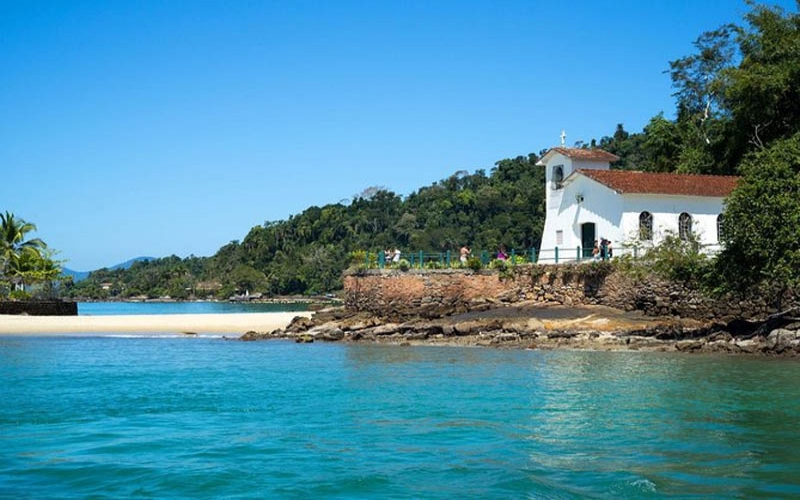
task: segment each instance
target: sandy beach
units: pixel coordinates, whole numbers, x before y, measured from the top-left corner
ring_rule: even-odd
[[[64,334],[68,335],[139,334],[167,334],[206,333],[223,334],[230,337],[237,337],[249,331],[267,332],[279,328],[285,328],[295,316],[310,316],[312,312],[280,312],[274,313],[191,314],[155,315],[83,316],[28,316],[0,315],[0,335],[57,335]]]

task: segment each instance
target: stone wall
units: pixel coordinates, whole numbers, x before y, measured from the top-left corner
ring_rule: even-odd
[[[656,279],[635,280],[607,265],[521,265],[502,276],[497,271],[485,270],[476,272],[467,270],[374,270],[346,273],[344,279],[345,303],[347,309],[370,312],[385,316],[419,315],[425,317],[434,317],[461,311],[478,310],[525,301],[568,305],[604,305],[626,310],[639,310],[650,316],[679,316],[685,318],[727,321],[736,318],[763,317],[775,311],[760,297],[746,299],[731,297],[713,299],[683,284]]]
[[[76,302],[53,301],[0,301],[0,315],[18,315],[25,314],[33,316],[76,316],[78,311]]]

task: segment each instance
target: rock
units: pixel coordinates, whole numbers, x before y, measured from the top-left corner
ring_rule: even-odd
[[[782,329],[777,329],[770,332],[766,339],[765,345],[765,349],[779,353],[789,348],[792,348],[798,345],[798,336],[800,336],[800,332],[792,330]]]
[[[313,343],[314,341],[314,337],[310,335],[304,334],[302,335],[298,335],[295,340],[296,343]]]
[[[371,329],[370,333],[376,336],[380,336],[391,335],[397,332],[400,326],[399,324],[393,323],[388,323],[386,324],[377,326]]]
[[[734,344],[738,347],[740,351],[747,353],[755,353],[761,350],[762,342],[758,339],[749,339],[745,340],[735,341]]]
[[[344,339],[344,332],[339,328],[333,328],[323,332],[321,338],[326,341],[338,341]]]
[[[240,337],[240,340],[245,341],[252,341],[259,340],[264,337],[262,337],[262,335],[257,332],[251,330],[247,332]]]
[[[311,318],[301,316],[297,316],[292,319],[290,323],[285,330],[288,332],[295,333],[305,331],[312,327],[314,323]]]
[[[704,346],[705,342],[696,340],[688,340],[676,342],[675,347],[678,351],[687,352],[698,351]]]
[[[516,319],[506,320],[502,322],[502,329],[509,332],[520,334],[543,330],[544,326],[543,322],[535,318],[522,318]]]

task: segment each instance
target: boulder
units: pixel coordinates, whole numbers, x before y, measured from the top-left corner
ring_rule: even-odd
[[[297,316],[292,319],[290,323],[286,329],[287,332],[294,333],[306,331],[313,326],[314,323],[311,318],[306,317],[302,316]]]
[[[370,333],[376,336],[382,336],[391,335],[398,332],[400,325],[396,323],[388,323],[386,324],[377,326],[371,329],[370,328]]]
[[[790,330],[781,328],[781,329],[772,330],[766,338],[765,347],[767,350],[779,353],[789,348],[793,348],[800,344],[800,333],[796,330]]]
[[[543,330],[544,326],[543,322],[535,318],[520,318],[518,319],[512,319],[503,321],[502,325],[502,329],[506,331],[519,334]]]
[[[321,336],[322,340],[329,341],[338,341],[344,339],[344,333],[342,329],[338,328],[334,328],[323,331]]]

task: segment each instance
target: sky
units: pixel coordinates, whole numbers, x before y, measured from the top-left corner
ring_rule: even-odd
[[[463,170],[491,169],[496,161],[557,146],[565,129],[567,145],[611,135],[618,123],[637,133],[659,112],[675,116],[668,62],[693,53],[692,42],[703,32],[729,22],[739,22],[748,8],[742,0],[484,1],[267,1],[127,1],[1,0],[0,5],[0,208],[37,225],[37,233],[72,270],[94,270],[140,256],[208,256],[230,241],[244,238],[251,227],[301,213],[304,209],[347,200],[373,185],[404,195]],[[779,1],[787,10],[796,11],[794,0]]]

